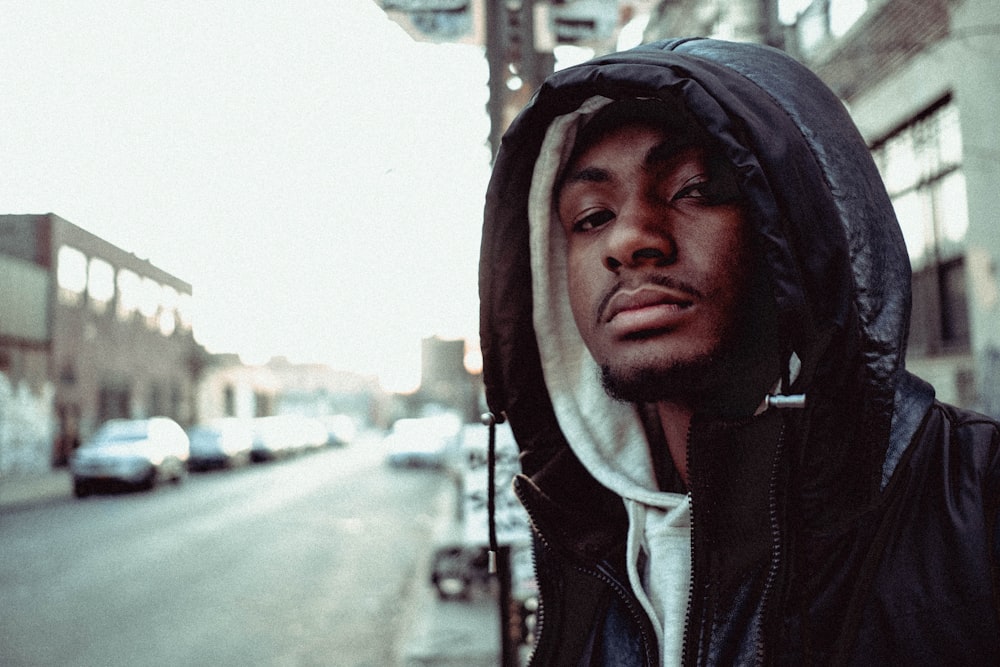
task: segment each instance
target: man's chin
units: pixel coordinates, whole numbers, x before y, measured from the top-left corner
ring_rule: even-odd
[[[694,359],[675,362],[662,366],[633,367],[622,369],[605,365],[601,366],[601,380],[603,388],[611,398],[625,402],[647,403],[688,398],[697,393],[709,378],[713,375],[712,370],[717,364],[711,354]]]

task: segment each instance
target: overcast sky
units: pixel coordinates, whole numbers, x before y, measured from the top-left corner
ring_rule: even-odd
[[[480,47],[415,43],[370,0],[293,0],[284,2],[121,0],[0,0],[0,153],[6,166],[0,184],[0,213],[55,213],[193,284],[196,303],[195,336],[213,352],[240,352],[254,362],[276,354],[379,376],[391,389],[415,383],[422,336],[475,339],[477,328],[477,257],[483,196],[489,171],[486,66]]]

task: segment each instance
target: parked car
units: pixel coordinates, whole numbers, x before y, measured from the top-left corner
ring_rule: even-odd
[[[386,452],[386,463],[392,467],[429,468],[443,468],[447,466],[457,447],[460,421],[456,416],[449,414],[430,417],[408,418],[397,420],[384,441]]]
[[[154,417],[147,419],[114,419],[107,422],[72,455],[70,462],[74,494],[78,497],[83,497],[101,488],[114,484],[151,489],[160,481],[180,482],[185,474],[190,445],[188,436],[176,422],[166,417]]]
[[[253,434],[251,453],[251,460],[256,463],[270,461],[285,457],[294,452],[293,445],[286,428],[283,428],[282,421],[275,417],[259,417],[252,420]]]
[[[250,459],[257,462],[269,461],[325,446],[328,437],[325,427],[318,420],[295,415],[278,415],[255,418],[253,422],[254,436]]]
[[[249,462],[253,443],[253,431],[248,421],[235,418],[221,418],[197,425],[189,430],[190,450],[188,461],[188,470],[206,470],[241,466]]]
[[[353,442],[357,435],[357,425],[354,419],[347,415],[342,414],[338,415],[332,415],[321,418],[321,421],[325,427],[327,434],[327,438],[326,445],[333,447],[338,447],[345,446]]]

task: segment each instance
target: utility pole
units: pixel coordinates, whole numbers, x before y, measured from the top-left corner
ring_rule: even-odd
[[[515,115],[530,100],[531,96],[553,69],[554,59],[552,53],[536,48],[536,34],[539,29],[547,29],[536,25],[536,5],[544,4],[537,0],[485,0],[485,48],[489,71],[489,93],[488,110],[491,124],[489,140],[493,156],[497,153],[502,135]]]
[[[506,18],[505,0],[485,0],[486,5],[485,18],[485,50],[489,73],[488,80],[489,97],[487,103],[490,126],[489,141],[492,155],[495,160],[505,127],[504,103],[506,98],[506,64],[501,56],[504,50],[505,38],[504,22]]]

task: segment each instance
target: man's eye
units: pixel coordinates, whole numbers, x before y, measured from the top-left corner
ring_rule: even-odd
[[[711,199],[713,196],[713,190],[711,182],[707,179],[687,184],[678,191],[671,199],[675,201],[686,198],[701,199]]]
[[[614,218],[614,213],[607,210],[601,210],[583,216],[575,221],[572,226],[572,230],[577,232],[593,230],[605,224]]]
[[[694,199],[705,205],[712,206],[733,203],[740,198],[739,188],[733,178],[705,177],[703,178],[693,179],[687,183],[672,197],[672,201],[677,201],[683,199]]]

